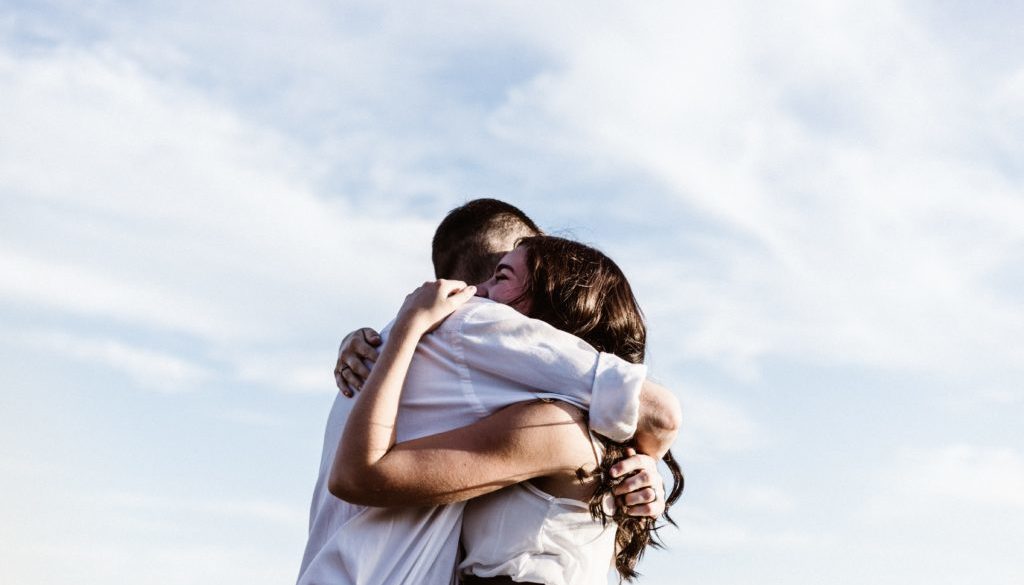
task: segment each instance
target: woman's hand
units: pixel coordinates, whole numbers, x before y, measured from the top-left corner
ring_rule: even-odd
[[[632,449],[627,449],[628,457],[613,465],[610,471],[614,477],[626,477],[612,489],[618,505],[624,505],[627,514],[631,516],[643,516],[656,518],[665,512],[665,496],[663,479],[657,469],[657,461],[648,455],[638,454]]]
[[[476,292],[476,286],[467,286],[464,281],[442,280],[427,282],[407,296],[396,320],[395,328],[401,328],[415,335],[422,335],[433,330],[460,306],[469,300]]]

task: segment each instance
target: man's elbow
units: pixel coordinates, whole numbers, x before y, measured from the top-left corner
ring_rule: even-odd
[[[682,412],[680,403],[673,395],[669,394],[668,398],[657,411],[655,415],[656,420],[654,423],[661,432],[675,436],[677,435],[682,425]]]
[[[669,391],[663,387],[647,380],[644,385],[641,395],[641,405],[636,437],[637,450],[660,459],[669,449],[677,436],[682,424],[682,414],[678,399]]]
[[[682,413],[679,401],[669,390],[657,384],[647,381],[644,386],[641,395],[641,426],[650,432],[675,435],[680,430],[682,423]]]

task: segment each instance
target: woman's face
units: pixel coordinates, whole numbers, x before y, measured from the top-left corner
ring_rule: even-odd
[[[526,258],[526,249],[520,246],[503,256],[496,266],[493,276],[485,282],[478,284],[476,296],[488,298],[494,301],[509,305],[525,315],[529,315],[530,305],[530,299],[522,299],[518,302],[513,302],[521,296],[525,287],[527,275]]]

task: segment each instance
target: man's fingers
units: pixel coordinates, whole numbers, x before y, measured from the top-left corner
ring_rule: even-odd
[[[646,487],[641,489],[625,494],[622,499],[626,506],[634,506],[654,502],[657,498],[657,493],[652,487]]]
[[[359,386],[361,386],[370,375],[370,370],[360,359],[350,359],[346,361],[345,365],[359,381]]]
[[[644,454],[637,454],[633,454],[615,464],[610,468],[610,472],[613,478],[626,476],[635,471],[642,469],[651,469],[656,468],[657,464],[654,459]]]
[[[621,495],[636,491],[644,488],[652,486],[651,474],[646,469],[642,469],[613,487],[612,491],[616,495]]]
[[[361,391],[364,380],[358,376],[352,369],[346,365],[341,371],[341,375],[349,388],[358,392]]]
[[[630,516],[658,518],[664,511],[664,506],[661,500],[655,502],[633,506],[626,507],[626,514]]]
[[[382,340],[378,332],[371,328],[365,327],[356,330],[346,335],[339,346],[338,357],[334,372],[336,385],[341,393],[347,397],[351,397],[360,390],[365,380],[369,375],[370,369],[379,356],[377,346],[381,345]]]
[[[365,327],[359,330],[365,342],[374,347],[378,346],[383,342],[378,332],[373,329],[368,327]]]
[[[336,370],[335,375],[336,385],[341,393],[345,396],[349,398],[353,397],[354,393],[348,386],[340,372]]]
[[[366,361],[373,363],[379,358],[379,350],[371,343],[360,336],[353,340],[349,347],[343,349],[341,358],[346,359],[346,363],[354,366],[354,360],[348,359],[353,357],[360,361]],[[367,373],[364,377],[368,376]]]
[[[627,515],[642,517],[649,517],[656,518],[665,512],[665,501],[664,494],[657,489],[652,487],[647,487],[629,493],[619,498],[626,511]]]

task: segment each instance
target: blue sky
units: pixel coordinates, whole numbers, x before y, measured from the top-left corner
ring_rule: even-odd
[[[334,395],[331,366],[340,335],[357,326],[386,323],[409,289],[430,276],[428,240],[445,211],[474,196],[495,196],[518,204],[546,228],[598,245],[623,265],[649,318],[651,373],[675,391],[684,405],[685,427],[676,447],[689,478],[675,529],[643,565],[644,583],[1020,583],[1024,575],[1014,544],[1024,540],[1024,192],[1024,57],[1017,36],[1024,13],[1007,4],[798,2],[774,3],[559,3],[224,3],[12,2],[0,8],[0,316],[3,322],[0,407],[0,579],[5,583],[288,583],[297,570],[326,414]]]

